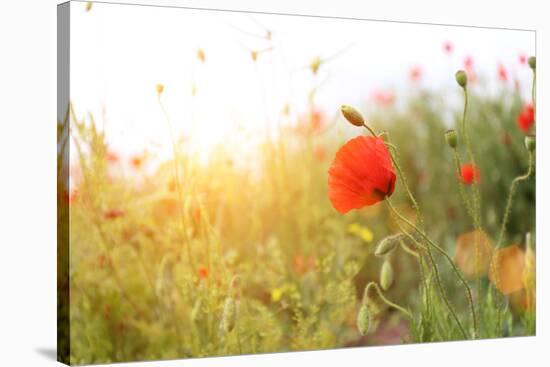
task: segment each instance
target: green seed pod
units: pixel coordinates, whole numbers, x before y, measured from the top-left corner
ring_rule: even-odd
[[[382,257],[388,254],[396,248],[399,243],[401,239],[402,235],[400,232],[399,234],[388,236],[382,239],[377,246],[375,250],[375,256],[380,257]]]
[[[450,147],[454,149],[457,145],[457,134],[455,130],[451,129],[452,130],[448,130],[445,134],[445,138],[447,143]]]
[[[534,56],[532,56],[528,58],[528,64],[533,71],[536,70],[536,57]]]
[[[467,85],[468,78],[466,73],[462,70],[460,70],[455,73],[455,78],[458,84],[463,88],[465,88]]]
[[[353,125],[359,127],[364,125],[365,121],[361,113],[354,108],[348,105],[342,105],[341,107],[341,111],[343,115],[346,119],[349,122]]]
[[[393,285],[394,279],[394,271],[390,262],[391,261],[385,260],[382,266],[380,274],[380,284],[383,290],[386,291]]]
[[[231,332],[235,326],[237,313],[237,308],[236,303],[234,298],[228,297],[225,302],[224,307],[222,318],[222,326],[223,330],[227,333]]]
[[[527,135],[525,138],[525,145],[528,151],[530,152],[534,152],[536,148],[536,143],[535,136],[533,135]]]
[[[360,335],[364,336],[368,334],[369,333],[370,325],[370,315],[368,306],[366,304],[362,304],[357,315],[357,327],[360,334]]]

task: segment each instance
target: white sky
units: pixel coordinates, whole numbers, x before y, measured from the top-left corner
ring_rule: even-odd
[[[304,17],[267,15],[106,4],[94,4],[90,12],[85,12],[85,3],[73,2],[71,14],[71,98],[79,116],[91,111],[101,123],[103,115],[107,122],[107,136],[112,148],[126,156],[149,148],[161,156],[169,156],[171,149],[167,125],[156,97],[155,85],[160,82],[166,86],[162,99],[177,135],[192,135],[191,143],[195,146],[207,147],[231,137],[235,141],[238,125],[247,132],[240,143],[265,128],[265,115],[273,125],[284,104],[289,101],[294,114],[306,110],[307,96],[313,84],[325,81],[316,97],[317,104],[332,115],[341,103],[363,105],[375,89],[393,90],[398,97],[414,91],[407,78],[411,66],[419,65],[423,71],[422,85],[448,93],[455,93],[454,72],[461,67],[466,54],[473,56],[476,71],[486,77],[493,88],[503,87],[496,78],[497,65],[501,63],[507,68],[511,77],[518,76],[525,96],[529,93],[530,74],[528,68],[518,63],[519,54],[534,55],[535,39],[533,32]],[[269,46],[269,42],[245,33],[263,34],[264,26],[272,31],[273,51],[261,54],[256,64],[252,62],[248,49],[263,49]],[[350,45],[348,49],[322,66],[316,80],[306,67],[315,56],[329,57]],[[442,43],[449,41],[455,46],[451,56],[443,52]],[[199,47],[206,53],[206,64],[197,61],[196,52]],[[194,82],[197,87],[197,96],[193,98],[190,93]]]

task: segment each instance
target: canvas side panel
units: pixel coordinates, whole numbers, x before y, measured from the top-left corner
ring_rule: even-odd
[[[57,360],[66,364],[70,364],[70,297],[69,264],[69,199],[70,195],[69,186],[69,159],[70,155],[69,146],[69,128],[70,70],[69,66],[70,58],[70,2],[57,5],[57,12],[57,146],[57,271]]]

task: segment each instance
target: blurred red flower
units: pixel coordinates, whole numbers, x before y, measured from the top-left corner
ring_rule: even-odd
[[[477,183],[479,180],[480,176],[480,172],[478,168],[472,164],[470,163],[466,163],[461,165],[460,172],[460,179],[464,184],[469,185],[473,183]]]
[[[306,115],[300,116],[296,130],[299,134],[304,135],[316,134],[322,131],[326,124],[326,118],[324,113],[320,110],[314,108]]]
[[[463,62],[464,70],[466,73],[468,77],[468,81],[474,83],[477,79],[474,70],[474,61],[472,57],[470,56],[466,56]]]
[[[451,54],[453,51],[453,44],[449,41],[447,41],[443,43],[443,47],[444,51],[448,54]]]
[[[315,159],[319,161],[323,161],[325,160],[327,156],[327,152],[324,146],[316,146],[314,150],[314,155]]]
[[[409,78],[412,82],[416,83],[416,82],[420,81],[420,80],[422,76],[422,71],[420,67],[419,66],[415,66],[411,68],[409,72]]]
[[[207,268],[206,267],[202,267],[198,269],[198,275],[200,279],[206,279],[208,276],[209,272]]]
[[[473,67],[473,58],[470,56],[466,56],[463,63],[465,69],[472,69]]]
[[[124,215],[126,213],[122,210],[118,209],[114,208],[115,209],[110,209],[105,211],[103,215],[104,215],[104,218],[109,219],[115,219],[120,217]]]
[[[341,213],[344,214],[353,209],[357,209],[377,203],[393,193],[396,177],[389,152],[382,138],[360,136],[350,140],[337,152],[328,173],[329,198],[334,208]]]
[[[526,55],[522,53],[522,54],[519,55],[519,60],[520,64],[525,65],[527,63],[527,59]]]
[[[506,82],[508,79],[508,73],[505,67],[501,64],[499,64],[497,69],[499,81],[500,79],[502,82]]]
[[[526,134],[528,134],[531,128],[535,121],[535,115],[533,106],[530,104],[526,104],[520,113],[517,118],[517,126]]]
[[[379,106],[388,107],[392,106],[395,100],[395,96],[393,92],[389,91],[384,91],[378,90],[380,91],[376,91],[372,92],[371,97],[374,102]]]
[[[119,157],[115,152],[109,151],[106,154],[106,159],[108,163],[112,163],[113,164],[119,161]]]
[[[141,153],[143,154],[137,154],[131,157],[130,162],[132,166],[136,169],[140,169],[143,165],[147,157],[145,153]]]

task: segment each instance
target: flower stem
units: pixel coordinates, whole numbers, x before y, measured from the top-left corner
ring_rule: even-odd
[[[496,246],[497,250],[502,244],[504,234],[511,210],[514,195],[518,184],[522,181],[527,180],[531,176],[533,169],[533,153],[529,151],[528,166],[528,170],[524,175],[518,176],[512,181],[509,192],[508,196],[504,214],[499,233],[498,241]]]
[[[430,248],[429,246],[425,247],[428,257],[429,263],[431,264],[440,296],[451,314],[464,337],[466,339],[468,338],[467,334],[465,330],[449,300],[443,287],[440,275],[439,270],[436,263]],[[399,228],[404,232],[406,236],[414,242],[418,243],[414,236],[404,229],[400,223],[398,223]],[[423,279],[426,292],[428,292],[427,283],[423,274],[423,271],[421,271],[421,275]],[[419,255],[420,265],[422,265],[422,261]],[[394,211],[394,215],[397,215],[396,211]],[[427,296],[426,298],[429,303],[429,299]],[[427,308],[431,307],[428,303]]]
[[[473,323],[474,333],[474,338],[477,337],[477,321],[473,301],[471,289],[467,282],[460,271],[456,266],[453,261],[443,248],[434,243],[426,234],[415,225],[397,211],[388,198],[386,198],[386,201],[391,210],[404,222],[417,232],[420,236],[426,240],[429,245],[433,247],[444,256],[451,266],[453,270],[465,288],[469,303],[470,307],[470,311]]]
[[[367,286],[367,289],[370,289],[370,287],[373,287],[376,291],[381,300],[389,306],[394,308],[401,312],[405,315],[411,320],[413,320],[413,316],[412,315],[409,311],[402,307],[390,301],[384,296],[382,291],[378,285],[378,284],[374,282],[370,282]]]
[[[158,99],[159,105],[165,117],[172,145],[174,162],[174,172],[176,183],[176,187],[178,198],[178,207],[181,220],[180,223],[180,230],[183,236],[186,240],[186,246],[188,260],[194,274],[196,274],[196,268],[191,251],[190,246],[190,242],[188,237],[186,228],[185,223],[185,218],[183,206],[183,196],[180,185],[181,182],[179,176],[178,163],[179,165],[179,156],[176,143],[174,139],[172,127],[168,114],[163,104],[159,94]]]

